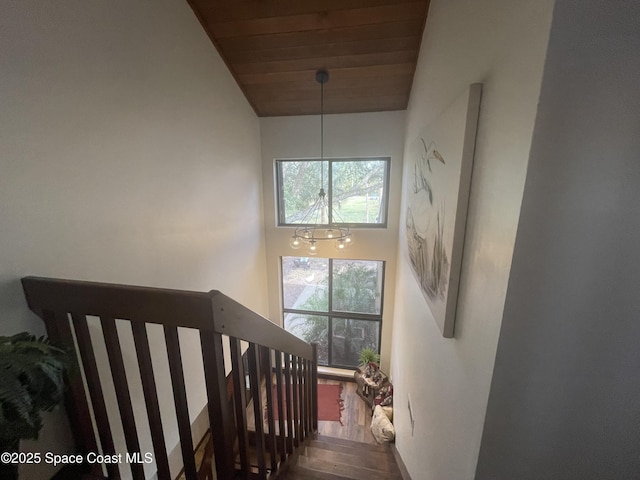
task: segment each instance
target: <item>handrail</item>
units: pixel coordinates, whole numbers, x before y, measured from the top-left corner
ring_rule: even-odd
[[[313,350],[312,345],[307,343],[256,313],[218,291],[210,291],[214,307],[214,330],[219,333],[242,339],[246,341],[269,346],[274,349],[291,353],[309,360],[313,360]]]
[[[295,450],[317,427],[317,374],[316,347],[305,342],[218,291],[197,292],[26,276],[22,281],[28,306],[44,320],[51,339],[76,350],[86,379],[86,389],[81,378],[72,379],[67,404],[76,444],[82,454],[98,450],[98,438],[103,454],[115,454],[112,427],[102,393],[102,379],[97,366],[106,360],[96,358],[94,345],[97,340],[91,334],[87,315],[99,318],[128,451],[139,450],[138,428],[131,403],[130,392],[116,320],[130,321],[141,379],[159,480],[172,480],[158,401],[158,395],[146,324],[158,324],[163,326],[185,474],[188,480],[213,477],[213,471],[196,471],[187,396],[178,327],[199,330],[204,369],[212,444],[206,451],[213,451],[217,478],[221,480],[236,478],[276,478]],[[250,465],[245,376],[250,377],[258,464]],[[229,382],[225,375],[223,336],[229,337],[232,377]],[[241,341],[249,342],[249,368],[243,367]],[[131,464],[134,480],[145,479],[143,465]],[[118,466],[107,465],[109,478],[119,478]],[[208,458],[200,468],[212,468]],[[100,474],[99,467],[92,465],[92,473]],[[98,428],[94,432],[92,418]]]
[[[77,281],[40,277],[24,277],[22,282],[30,309],[38,314],[43,311],[78,311],[88,315],[114,318],[203,330],[212,330],[218,333],[236,337],[246,341],[265,345],[312,360],[312,346],[217,290],[212,290],[208,293],[200,292],[84,281]]]
[[[84,281],[79,281],[31,276],[21,279],[29,308],[39,315],[44,311],[73,311],[94,316],[108,316],[119,319],[134,320],[150,323],[208,330],[213,330],[213,323],[210,297],[207,293]]]

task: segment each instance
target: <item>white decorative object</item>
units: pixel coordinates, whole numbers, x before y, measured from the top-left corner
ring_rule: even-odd
[[[395,436],[395,428],[381,406],[377,405],[374,410],[374,411],[371,423],[371,430],[374,437],[378,443],[383,444],[394,440]]]

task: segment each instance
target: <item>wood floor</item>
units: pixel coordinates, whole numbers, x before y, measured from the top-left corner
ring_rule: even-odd
[[[356,383],[349,381],[338,381],[319,378],[318,383],[335,384],[342,383],[343,387],[342,393],[342,397],[344,404],[344,410],[342,413],[342,426],[339,422],[329,421],[319,421],[318,430],[318,434],[322,436],[340,438],[365,443],[375,444],[376,442],[371,433],[370,427],[371,423],[371,411],[365,403],[356,393]]]
[[[342,397],[344,408],[341,419],[342,423],[335,421],[318,421],[318,434],[323,436],[339,438],[365,443],[375,444],[376,442],[371,433],[370,427],[371,423],[371,412],[365,403],[356,393],[357,383],[350,381],[342,381],[321,378],[317,379],[319,384],[343,384]],[[247,409],[249,413],[247,417],[247,423],[249,430],[255,430],[255,426],[253,414],[253,403],[250,402]],[[264,406],[266,400],[265,393],[263,388],[263,397],[262,401]],[[267,430],[268,426],[265,419],[264,429]],[[276,423],[276,434],[278,431],[278,426]]]

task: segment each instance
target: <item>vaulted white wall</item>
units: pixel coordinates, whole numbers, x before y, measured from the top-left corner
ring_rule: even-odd
[[[421,131],[475,81],[484,84],[481,106],[454,340],[443,338],[411,273],[403,234],[400,243],[396,291],[391,371],[394,379],[394,416],[397,432],[396,446],[412,477],[419,480],[472,479],[475,471],[509,274],[549,31],[553,1],[503,0],[433,0],[431,4],[407,115],[405,153]],[[410,398],[415,424],[411,426],[408,408]]]
[[[259,122],[185,0],[94,1],[64,0],[53,2],[23,0],[3,2],[0,8],[0,65],[0,274],[0,333],[9,334],[25,330],[43,333],[43,323],[28,311],[19,281],[25,274],[198,290],[218,289],[261,313],[267,315],[266,270],[262,214],[262,181]],[[203,402],[199,348],[185,347],[183,353],[193,390],[192,415],[199,413]],[[46,431],[37,451],[69,448],[58,437],[57,423]],[[48,478],[51,472],[31,471],[30,478]],[[161,384],[171,404],[170,385]],[[168,438],[177,439],[173,424]]]

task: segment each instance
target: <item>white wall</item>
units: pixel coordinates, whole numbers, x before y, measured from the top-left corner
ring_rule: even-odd
[[[606,0],[557,0],[555,9],[513,261],[476,479],[512,478],[522,480],[554,479],[609,480],[639,478],[640,417],[638,373],[640,369],[640,204],[640,133],[640,3],[633,0],[611,2]]]
[[[9,334],[24,330],[43,333],[43,323],[27,310],[19,279],[27,274],[198,290],[218,289],[265,315],[268,308],[262,209],[262,181],[259,122],[190,9],[185,0],[137,0],[60,1],[10,0],[0,5],[0,65],[0,267],[0,333]],[[198,348],[183,348],[191,384],[201,378]],[[51,428],[36,448],[42,452],[58,444],[55,434],[62,429]],[[203,391],[195,393],[193,403],[202,405]],[[31,473],[31,478],[45,478],[45,473]]]
[[[336,252],[332,245],[319,250],[318,257],[325,257],[382,260],[386,262],[385,295],[383,311],[383,328],[381,342],[381,365],[383,370],[389,371],[396,264],[396,257],[400,204],[404,122],[405,112],[383,112],[377,113],[337,115],[324,115],[324,148],[325,158],[375,157],[391,157],[388,225],[387,229],[358,229],[354,231],[355,244],[342,254]],[[272,321],[282,325],[279,257],[297,255],[289,246],[289,239],[293,232],[291,228],[276,227],[277,221],[274,181],[275,160],[283,158],[318,158],[320,153],[320,116],[298,116],[294,117],[274,117],[261,119],[265,217],[267,248],[269,288],[269,310]],[[316,81],[312,75],[310,82]]]
[[[473,479],[477,460],[521,201],[551,16],[553,1],[507,0],[433,0],[431,4],[407,115],[405,151],[423,129],[475,81],[484,84],[478,132],[454,340],[443,338],[410,271],[403,232],[399,250],[391,369],[394,377],[394,421],[397,431],[396,446],[412,477],[420,480]],[[412,430],[407,405],[410,397],[415,424]]]

